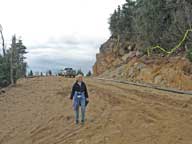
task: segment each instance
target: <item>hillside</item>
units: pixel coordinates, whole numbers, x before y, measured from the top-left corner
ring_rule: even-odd
[[[85,80],[87,84],[90,96],[90,103],[87,110],[87,119],[84,126],[77,126],[74,124],[72,104],[68,97],[70,93],[70,88],[75,79],[67,79],[60,77],[38,77],[40,78],[25,79],[18,81],[18,85],[5,89],[6,93],[0,94],[0,143],[3,144],[99,144],[103,143],[110,144],[125,144],[129,143],[134,144],[152,144],[156,143],[165,144],[169,143],[170,144],[191,144],[192,138],[191,130],[192,132],[192,97],[185,95],[180,95],[172,93],[167,93],[147,88],[143,88],[134,86],[90,79]]]
[[[102,45],[100,49],[100,53],[95,57],[97,57],[96,62],[93,68],[94,75],[106,78],[120,79],[132,81],[136,82],[157,84],[157,85],[185,90],[192,90],[192,63],[187,59],[183,56],[166,57],[162,57],[158,55],[154,55],[149,57],[134,49],[133,45],[129,44],[125,45],[125,42],[120,42],[117,49],[116,46],[117,41],[111,37],[107,42]]]
[[[192,48],[191,50],[192,31],[191,27],[192,23],[192,3],[188,0],[184,1],[176,0],[135,0],[137,1],[130,0],[126,0],[126,2],[121,6],[114,10],[109,20],[109,28],[111,32],[111,37],[100,47],[100,51],[96,56],[96,62],[93,67],[94,75],[106,78],[120,79],[143,83],[149,83],[162,86],[185,90],[192,90]]]

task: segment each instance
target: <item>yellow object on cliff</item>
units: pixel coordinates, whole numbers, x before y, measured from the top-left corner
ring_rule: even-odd
[[[171,51],[166,51],[165,49],[158,45],[153,47],[148,48],[147,51],[149,57],[150,55],[152,50],[157,49],[159,49],[169,55],[171,54],[179,48],[184,42],[189,34],[189,32],[192,32],[192,29],[188,29],[185,33],[183,37],[179,43],[173,48],[172,47]]]

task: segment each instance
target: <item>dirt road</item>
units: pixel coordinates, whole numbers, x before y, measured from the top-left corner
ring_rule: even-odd
[[[72,104],[68,97],[70,92],[71,86],[74,80],[57,77],[45,77],[43,78],[36,78],[21,80],[18,85],[7,90],[5,94],[0,94],[0,144],[192,144],[192,97],[185,95],[177,95],[172,93],[168,93],[146,88],[108,82],[98,81],[94,81],[90,79],[85,80],[89,89],[90,101],[87,111],[87,119],[84,126],[76,126],[74,123]]]

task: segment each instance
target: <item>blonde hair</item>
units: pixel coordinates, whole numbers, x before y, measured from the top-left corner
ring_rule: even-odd
[[[83,75],[82,74],[78,74],[76,77],[76,81],[77,80],[81,77],[83,78]]]

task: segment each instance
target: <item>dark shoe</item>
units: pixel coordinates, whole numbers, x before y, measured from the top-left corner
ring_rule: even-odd
[[[76,124],[79,124],[79,122],[80,121],[76,120]]]
[[[84,125],[84,120],[81,120],[81,124]]]

